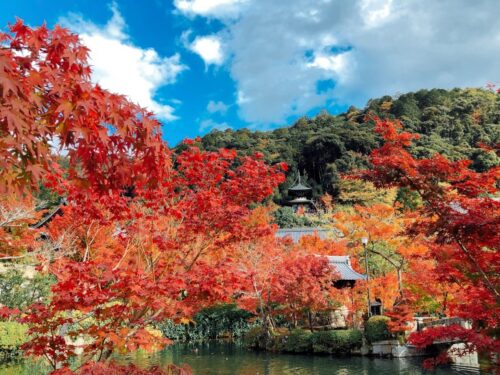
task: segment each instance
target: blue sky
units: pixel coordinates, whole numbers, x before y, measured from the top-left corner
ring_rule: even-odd
[[[128,95],[130,99],[153,110],[164,125],[165,138],[172,146],[184,138],[205,134],[212,129],[239,128],[266,130],[289,124],[302,115],[315,116],[322,108],[336,114],[352,104],[362,108],[369,98],[425,88],[480,87],[487,83],[500,81],[498,63],[500,56],[500,27],[496,18],[500,11],[500,2],[493,0],[468,1],[464,0],[391,0],[272,0],[142,0],[88,1],[24,0],[0,2],[0,20],[4,27],[18,16],[31,26],[36,26],[45,21],[50,27],[59,23],[79,33],[84,43],[91,48],[91,62],[94,67],[93,79],[108,89]]]

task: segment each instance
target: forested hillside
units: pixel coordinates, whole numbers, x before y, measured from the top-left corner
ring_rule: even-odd
[[[262,153],[267,161],[271,163],[285,161],[290,167],[287,180],[281,187],[281,192],[275,198],[280,201],[282,192],[293,182],[298,170],[306,173],[308,183],[314,188],[315,197],[327,192],[337,198],[340,192],[339,176],[356,168],[368,167],[367,156],[372,150],[380,145],[380,140],[374,132],[371,116],[400,119],[408,130],[422,135],[412,150],[413,154],[418,157],[429,156],[436,152],[441,153],[453,160],[467,158],[473,161],[472,167],[478,171],[484,171],[492,166],[500,164],[500,160],[494,150],[500,142],[500,95],[486,89],[455,89],[451,90],[433,89],[404,94],[396,98],[387,96],[369,101],[364,109],[352,107],[345,113],[333,115],[324,112],[313,118],[302,117],[294,125],[266,132],[252,131],[246,129],[236,130],[213,131],[201,139],[202,147],[207,150],[215,150],[221,147],[237,149],[241,154],[250,154],[257,151]]]

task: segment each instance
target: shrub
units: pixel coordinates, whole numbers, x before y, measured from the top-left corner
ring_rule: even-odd
[[[272,213],[273,217],[273,221],[281,228],[307,227],[312,227],[315,223],[310,219],[308,217],[296,215],[294,211],[291,207],[281,207]]]
[[[248,347],[257,349],[258,348],[262,348],[262,344],[264,333],[263,329],[257,326],[252,328],[244,335],[244,341],[246,346]]]
[[[369,342],[373,342],[390,339],[392,336],[388,328],[387,324],[390,318],[386,316],[372,316],[365,324],[365,337]]]
[[[18,349],[21,345],[25,343],[28,339],[27,331],[28,329],[27,325],[22,324],[15,322],[0,322],[0,350],[5,351],[14,351]]]
[[[254,315],[249,312],[239,308],[234,304],[219,304],[202,310],[195,315],[194,319],[196,323],[196,328],[204,338],[214,339],[226,335],[233,337],[241,337],[250,327],[248,320]]]
[[[329,353],[344,354],[349,352],[354,349],[360,348],[362,344],[362,333],[358,330],[336,330],[332,331],[326,331],[316,332],[312,334],[312,348],[315,353]]]
[[[282,349],[277,346],[280,346],[278,342],[279,337],[276,335],[269,332],[265,329],[259,326],[255,326],[246,332],[244,338],[244,342],[246,346],[253,349],[266,350],[276,350]]]
[[[177,341],[182,341],[186,339],[189,327],[184,324],[176,324],[173,320],[167,319],[158,325],[158,327],[161,331],[164,336],[172,340]]]
[[[306,330],[296,329],[291,332],[286,338],[286,340],[283,345],[282,350],[288,352],[300,353],[309,352],[312,350],[312,333]]]
[[[37,272],[32,279],[25,276],[23,271],[18,269],[8,269],[0,273],[0,305],[4,305],[10,308],[17,308],[21,310],[25,309],[30,305],[37,302],[48,303],[50,296],[50,287],[55,281],[54,275],[47,275]]]
[[[249,330],[251,325],[248,321],[253,315],[248,311],[240,309],[234,304],[221,304],[200,310],[193,318],[192,324],[176,324],[170,320],[163,322],[159,327],[165,336],[173,340],[203,340],[214,339],[225,336],[237,337],[241,337]]]

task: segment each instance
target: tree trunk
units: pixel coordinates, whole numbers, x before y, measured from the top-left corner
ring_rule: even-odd
[[[403,294],[402,276],[402,273],[400,268],[398,268],[397,271],[398,288],[398,292],[401,297]]]

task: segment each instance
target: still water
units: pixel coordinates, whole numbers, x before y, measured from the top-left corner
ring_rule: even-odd
[[[150,355],[138,354],[122,357],[117,360],[122,363],[132,362],[141,367],[148,367],[152,365],[166,365],[170,363],[180,364],[188,363],[195,375],[301,375],[389,375],[395,374],[410,375],[425,375],[429,374],[438,375],[478,374],[480,372],[453,368],[442,368],[429,372],[423,371],[418,360],[400,359],[386,359],[359,357],[348,357],[342,358],[326,356],[277,354],[251,351],[237,344],[229,343],[214,342],[205,344],[187,345],[177,344],[170,348],[161,352]],[[42,368],[31,363],[21,362],[0,365],[0,375],[32,375],[45,373]]]

